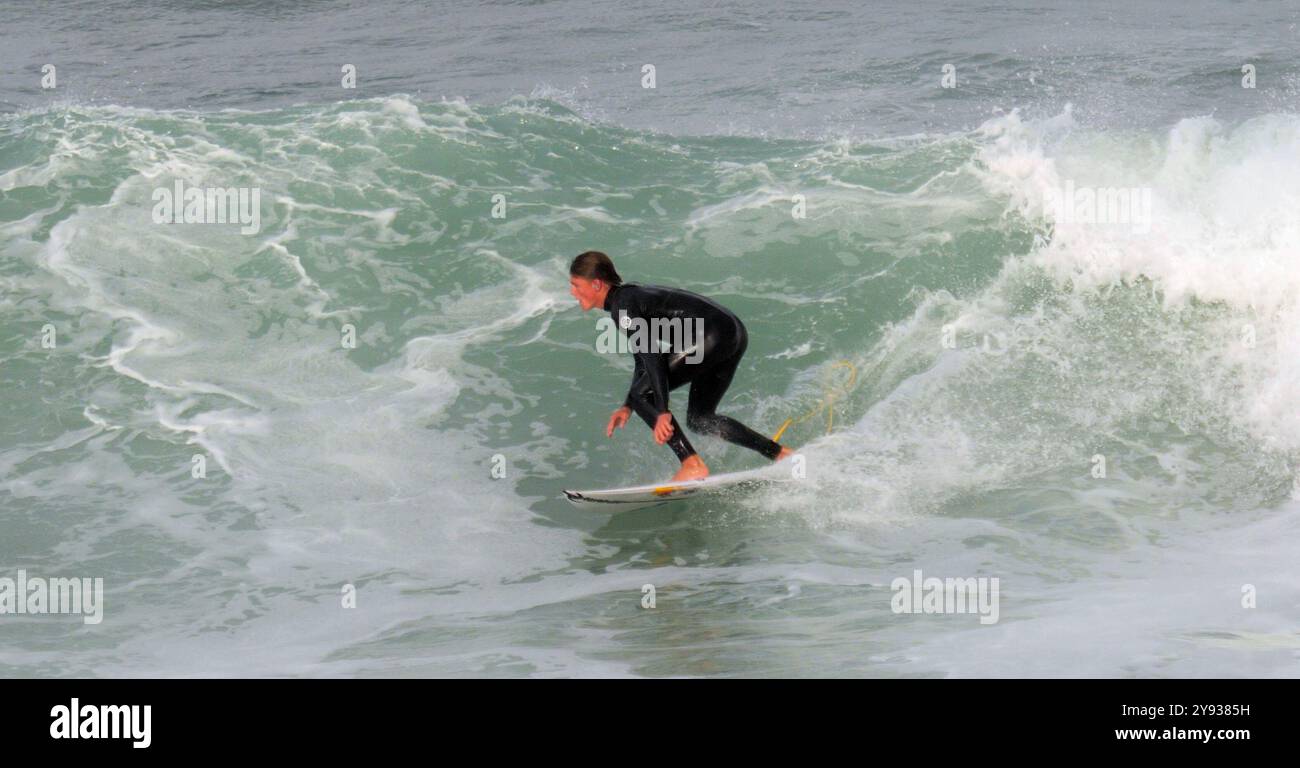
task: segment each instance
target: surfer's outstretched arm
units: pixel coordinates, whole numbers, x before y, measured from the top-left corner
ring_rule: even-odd
[[[636,392],[644,393],[648,391],[651,398],[651,406],[656,410],[656,416],[669,410],[670,373],[669,368],[669,355],[658,351],[651,352],[635,352],[635,370],[640,370],[640,375],[636,377],[632,383],[625,404],[632,406],[631,400]]]
[[[633,393],[644,387],[645,383],[642,379],[644,375],[644,367],[639,356],[634,356],[634,369],[632,379],[629,390],[624,402],[624,406],[630,409],[632,408]]]

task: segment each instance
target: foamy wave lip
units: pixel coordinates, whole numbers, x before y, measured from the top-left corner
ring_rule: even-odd
[[[383,99],[381,103],[382,112],[397,115],[405,126],[414,130],[424,130],[429,127],[421,117],[419,109],[409,98],[396,96]]]
[[[1211,118],[1182,119],[1170,130],[1162,145],[1155,146],[1143,137],[1117,142],[1062,131],[1073,127],[1067,113],[1043,124],[1026,123],[1015,113],[987,123],[982,130],[991,140],[978,154],[983,178],[991,192],[1008,196],[1012,207],[1031,217],[1045,219],[1053,228],[1051,240],[1037,254],[1038,262],[1060,276],[1092,287],[1141,275],[1157,282],[1169,302],[1193,297],[1271,312],[1294,304],[1300,288],[1300,174],[1300,117],[1276,114],[1249,121],[1230,131]],[[1152,206],[1149,233],[1114,224],[1080,223],[1064,218],[1050,201],[1069,185],[1151,190]]]
[[[1219,349],[1220,361],[1205,360],[1204,365],[1241,365],[1242,408],[1249,429],[1261,439],[1281,447],[1300,447],[1300,332],[1300,140],[1300,116],[1267,115],[1231,128],[1205,116],[1180,120],[1159,143],[1138,136],[1125,142],[1092,135],[1062,136],[1063,120],[1047,125],[1029,124],[1012,115],[987,123],[984,132],[994,140],[982,149],[980,158],[990,190],[1008,195],[1014,209],[1051,223],[1051,237],[1033,255],[1031,261],[1076,288],[1094,290],[1123,281],[1148,278],[1168,308],[1192,301],[1220,303],[1228,310],[1220,335],[1242,341]],[[1070,181],[1080,185],[1150,189],[1152,203],[1149,232],[1138,232],[1129,227],[1063,220],[1046,201]]]

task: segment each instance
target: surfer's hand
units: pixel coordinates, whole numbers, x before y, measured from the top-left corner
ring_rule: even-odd
[[[630,408],[625,406],[616,410],[611,416],[607,426],[607,437],[611,437],[614,430],[624,426],[628,420],[631,412]]]
[[[666,411],[658,416],[653,430],[655,439],[658,444],[663,444],[673,435],[672,415]]]

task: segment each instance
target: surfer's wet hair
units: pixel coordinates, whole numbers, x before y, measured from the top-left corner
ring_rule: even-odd
[[[595,251],[588,251],[578,255],[571,264],[569,272],[571,276],[580,277],[591,280],[598,279],[609,285],[618,286],[622,284],[622,279],[616,270],[610,257],[603,252]]]

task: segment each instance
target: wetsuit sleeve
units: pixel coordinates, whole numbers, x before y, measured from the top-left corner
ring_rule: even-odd
[[[642,381],[644,374],[644,367],[639,357],[634,356],[635,361],[631,384],[626,399],[625,397],[624,406],[631,408],[633,396],[637,392],[638,388],[644,386],[644,381]]]
[[[633,381],[624,404],[631,407],[632,398],[638,398],[647,389],[651,390],[652,398],[647,401],[655,417],[668,411],[669,383],[669,355],[656,349],[634,353],[635,364]],[[630,286],[620,291],[617,302],[611,309],[611,313],[617,320],[624,312],[630,320],[639,320],[648,326],[651,312],[643,295]],[[642,340],[647,343],[651,340],[646,338]]]
[[[633,382],[633,387],[629,392],[628,400],[637,395],[637,390],[643,390],[647,384],[652,391],[653,399],[649,401],[657,416],[668,411],[668,399],[669,395],[668,378],[668,355],[661,352],[649,353],[636,353],[636,367],[642,371],[641,376]]]

